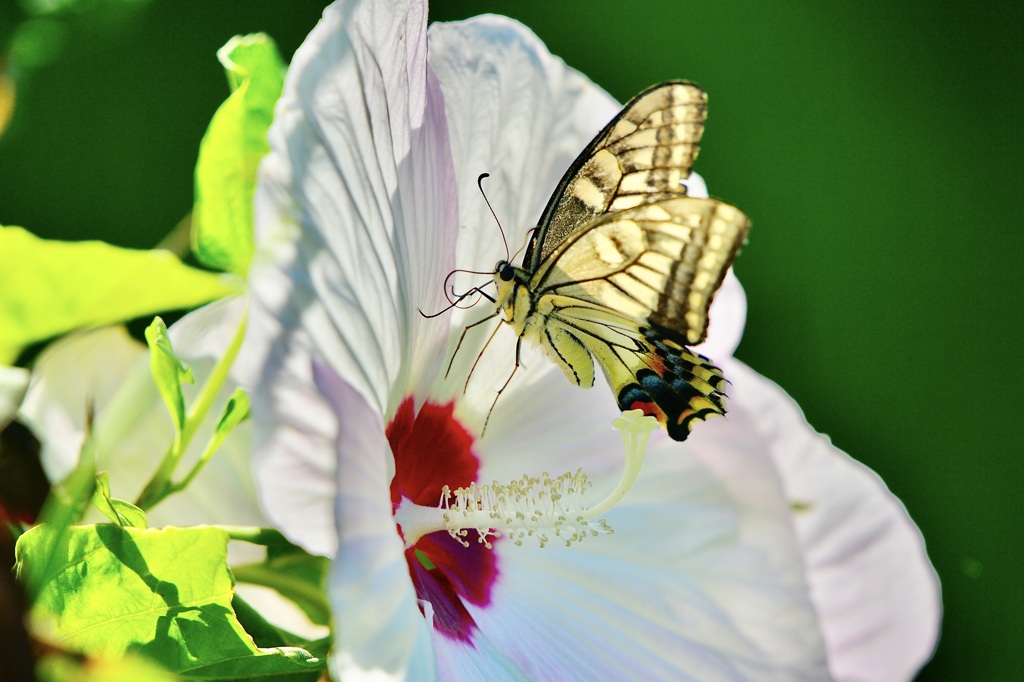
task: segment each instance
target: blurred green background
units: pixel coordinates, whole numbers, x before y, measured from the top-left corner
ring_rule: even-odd
[[[1019,437],[1024,412],[1021,340],[1024,189],[1021,182],[1024,51],[1019,45],[1024,6],[842,0],[834,3],[744,0],[704,3],[670,0],[639,3],[484,1],[434,3],[432,19],[456,19],[487,11],[512,15],[534,29],[550,48],[622,101],[654,82],[681,77],[700,82],[710,94],[710,118],[699,163],[712,193],[742,207],[755,221],[749,245],[736,265],[751,306],[740,357],[787,389],[802,405],[811,424],[879,473],[921,526],[943,584],[945,615],[942,642],[921,680],[1004,680],[1024,677],[1024,465]],[[22,225],[45,237],[75,239],[98,238],[134,248],[154,245],[190,210],[197,145],[212,114],[229,91],[214,52],[234,34],[266,30],[288,58],[315,23],[325,3],[150,0],[0,0],[0,38],[17,86],[16,112],[0,142],[0,223]]]

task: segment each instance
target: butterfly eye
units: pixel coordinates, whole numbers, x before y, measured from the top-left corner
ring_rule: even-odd
[[[514,277],[514,269],[512,265],[507,262],[503,262],[499,264],[498,271],[499,276],[502,280],[507,282],[512,280]]]

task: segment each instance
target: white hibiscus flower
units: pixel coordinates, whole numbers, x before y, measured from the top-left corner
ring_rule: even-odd
[[[505,252],[476,185],[477,174],[490,172],[489,196],[516,249],[566,166],[619,107],[609,96],[549,53],[531,32],[509,19],[491,16],[427,28],[425,3],[376,1],[335,3],[294,57],[270,135],[272,149],[261,168],[255,211],[260,252],[251,270],[252,319],[241,363],[253,388],[255,474],[266,513],[298,544],[335,558],[328,588],[337,628],[332,667],[336,679],[513,679],[888,680],[909,678],[932,652],[939,618],[938,587],[918,531],[881,482],[811,429],[786,393],[733,358],[745,317],[743,292],[732,277],[718,294],[706,353],[730,379],[729,416],[700,424],[684,444],[652,433],[645,466],[630,493],[604,516],[614,531],[569,546],[499,538],[465,547],[443,530],[405,539],[393,513],[403,504],[436,505],[444,487],[584,470],[594,482],[594,499],[612,487],[622,467],[622,445],[609,426],[618,411],[606,386],[580,391],[545,358],[530,352],[480,435],[493,395],[512,369],[514,334],[500,329],[463,393],[463,383],[487,333],[468,336],[448,379],[444,370],[462,326],[490,311],[475,309],[426,320],[416,311],[442,308],[444,276],[454,268],[488,270]],[[463,275],[457,290],[480,282]]]

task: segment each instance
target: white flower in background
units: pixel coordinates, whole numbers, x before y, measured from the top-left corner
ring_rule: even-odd
[[[85,436],[87,413],[92,409],[97,471],[109,472],[112,495],[133,502],[159,465],[174,436],[173,421],[154,384],[146,345],[131,338],[123,326],[110,326],[72,334],[50,345],[34,363],[31,382],[21,408],[22,417],[41,441],[43,466],[50,481],[62,481],[76,466]],[[249,459],[251,447],[247,428],[237,428],[186,491],[169,496],[148,513],[150,526],[215,524],[267,526],[256,500]],[[181,319],[169,330],[175,352],[192,367],[199,383],[182,387],[191,403],[200,386],[229,345],[246,307],[244,299],[230,299],[206,306]],[[233,387],[226,385],[185,454],[177,476],[183,476],[199,456]],[[256,556],[242,547],[239,558]]]
[[[27,388],[29,380],[29,372],[22,368],[16,367],[0,366],[0,430],[6,427],[16,415]]]
[[[463,394],[462,385],[487,333],[470,333],[447,380],[446,363],[463,326],[490,311],[479,308],[426,320],[417,313],[443,307],[442,281],[453,267],[488,271],[505,250],[476,186],[477,174],[490,172],[489,196],[515,250],[565,168],[618,107],[605,93],[550,54],[526,28],[494,15],[427,29],[423,2],[337,2],[296,53],[270,135],[272,150],[261,167],[255,210],[260,251],[251,271],[252,320],[241,364],[253,389],[255,476],[267,514],[296,542],[335,559],[328,589],[336,623],[333,671],[337,679],[824,679],[889,680],[910,678],[932,652],[939,618],[938,585],[915,526],[877,478],[813,431],[783,391],[732,357],[745,317],[743,291],[731,277],[717,297],[705,352],[731,380],[728,417],[700,424],[683,445],[656,431],[649,440],[646,464],[626,498],[603,516],[615,531],[566,546],[492,537],[490,549],[470,535],[467,548],[443,530],[405,539],[393,513],[402,505],[436,506],[444,489],[582,470],[593,480],[595,501],[613,486],[622,468],[622,443],[609,426],[618,413],[606,386],[580,391],[545,358],[531,352],[499,402],[484,437],[480,431],[494,392],[513,367],[514,334],[500,329]],[[482,280],[460,275],[457,291]]]

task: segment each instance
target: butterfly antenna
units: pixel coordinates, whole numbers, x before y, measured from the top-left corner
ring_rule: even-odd
[[[467,297],[474,293],[480,294],[493,302],[493,298],[481,289],[484,286],[493,283],[493,279],[482,285],[473,288],[462,294],[456,294],[453,286],[448,285],[451,279],[457,273],[462,272],[470,274],[485,275],[490,275],[490,272],[466,270],[464,269],[454,269],[448,273],[443,284],[443,290],[450,305],[433,314],[426,314],[419,308],[416,310],[425,318],[434,318],[458,306],[459,303]],[[464,308],[473,307],[469,305]]]
[[[517,251],[512,257],[513,259],[517,259],[519,255],[527,246],[530,242],[531,237],[538,228],[537,227],[533,227],[526,231],[526,237],[523,243]]]
[[[482,187],[482,183],[483,179],[489,177],[489,173],[483,173],[478,176],[478,187],[483,198],[498,226],[503,239],[503,241],[506,251],[506,262],[510,262],[511,258],[507,239],[502,226]]]

